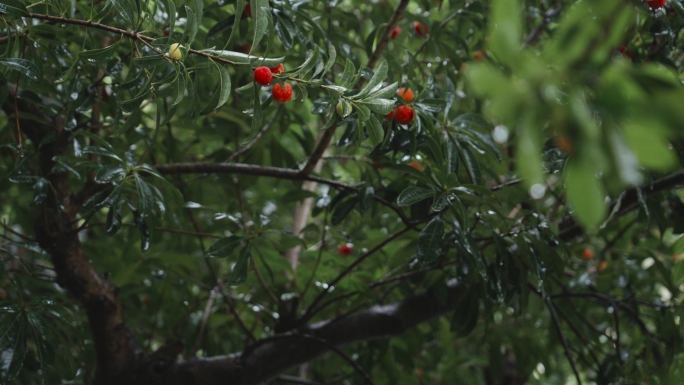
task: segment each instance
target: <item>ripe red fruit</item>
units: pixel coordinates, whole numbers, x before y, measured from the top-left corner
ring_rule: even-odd
[[[661,8],[665,6],[666,0],[646,0],[648,6],[652,9],[657,9]]]
[[[278,84],[275,85],[272,90],[272,95],[275,100],[279,102],[287,102],[291,100],[293,92],[292,88],[289,84],[285,83],[284,85],[284,89]]]
[[[380,163],[378,159],[377,159],[372,159],[372,161],[374,168],[380,170],[384,168],[380,165]]]
[[[282,63],[277,66],[270,69],[273,74],[281,74],[285,72],[284,66]]]
[[[396,113],[396,107],[395,109],[386,115],[386,119],[389,121],[392,121]]]
[[[486,56],[486,54],[482,51],[475,51],[473,54],[473,59],[478,62],[482,62],[485,60]]]
[[[408,103],[414,100],[414,95],[413,91],[409,88],[400,88],[397,92],[398,95],[402,97],[404,101]]]
[[[569,154],[573,152],[574,148],[573,142],[569,139],[562,135],[560,135],[554,138],[554,140],[555,144],[558,149],[564,153]]]
[[[415,161],[413,161],[409,163],[409,167],[410,166],[414,168],[419,171],[422,171],[422,165],[419,163]]]
[[[251,8],[251,4],[248,2],[247,2],[244,8],[244,13],[247,17],[252,18]]]
[[[594,258],[594,251],[590,248],[585,248],[582,253],[581,256],[581,258],[586,260],[590,260]]]
[[[414,22],[413,26],[416,33],[420,36],[424,36],[429,33],[429,31],[427,27],[424,23],[420,22]]]
[[[338,253],[343,256],[345,256],[350,254],[353,252],[353,248],[351,244],[350,243],[346,243],[344,244],[339,246],[338,249]]]
[[[148,306],[150,302],[150,298],[146,296],[144,298],[143,296],[142,302],[143,306]]]
[[[400,27],[396,27],[392,30],[391,35],[391,39],[395,39],[401,32],[401,28]]]
[[[629,51],[625,45],[623,45],[619,48],[618,52],[624,56],[629,60],[632,60],[632,53],[630,50]]]
[[[254,81],[259,84],[265,86],[270,85],[272,80],[273,76],[271,69],[265,66],[262,66],[255,69],[254,74]]]
[[[399,124],[405,125],[409,124],[414,120],[415,114],[414,110],[409,106],[406,105],[396,108],[395,119]]]

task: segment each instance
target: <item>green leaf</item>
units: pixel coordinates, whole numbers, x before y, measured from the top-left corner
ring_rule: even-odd
[[[430,198],[434,197],[435,191],[431,189],[423,188],[421,187],[411,186],[402,191],[399,195],[397,199],[397,204],[400,206],[409,206],[413,204],[424,200]]]
[[[39,204],[43,202],[47,196],[49,188],[49,182],[45,178],[41,178],[33,185],[34,199],[34,203]]]
[[[239,236],[228,236],[220,239],[213,244],[207,251],[207,256],[211,258],[224,258],[230,256],[235,249],[241,244],[243,238]]]
[[[218,83],[210,100],[201,113],[203,115],[210,113],[224,105],[230,96],[231,86],[231,80],[228,72],[223,65],[212,60],[212,62],[216,67],[218,71],[219,79]]]
[[[104,166],[99,169],[95,175],[94,181],[101,184],[108,183],[119,180],[125,177],[127,172],[122,166],[118,165],[113,165],[109,166]]]
[[[183,33],[179,42],[182,44],[186,44],[189,46],[191,45],[195,36],[197,32],[198,26],[196,23],[197,18],[196,18],[194,13],[190,7],[184,6],[186,13],[186,24]]]
[[[112,186],[89,197],[83,204],[81,208],[82,211],[87,212],[94,210],[99,209],[105,206],[109,203],[107,198],[114,192],[115,188]]]
[[[375,192],[373,186],[369,185],[365,185],[360,188],[359,192],[360,200],[360,210],[362,213],[370,209],[372,205]]]
[[[496,57],[506,63],[511,63],[518,55],[519,48],[522,43],[522,8],[519,0],[493,0],[491,6],[491,14],[489,22],[490,29],[489,34],[491,38],[489,45]]]
[[[267,32],[269,23],[271,23],[270,16],[270,5],[269,0],[252,0],[251,2],[252,6],[251,10],[253,15],[254,23],[254,35],[252,43],[252,49],[256,48],[263,37]]]
[[[232,285],[237,285],[245,282],[246,280],[250,257],[251,259],[251,245],[248,244],[240,250],[235,266],[233,268],[229,283]]]
[[[140,93],[136,96],[130,99],[126,100],[118,100],[118,94],[117,97],[118,103],[122,111],[129,113],[133,112],[140,107],[141,103],[148,97],[150,91],[148,83],[147,85],[146,83]]]
[[[388,65],[386,60],[383,60],[380,64],[378,68],[375,72],[373,76],[369,81],[363,88],[359,93],[358,97],[362,98],[369,94],[370,91],[380,84],[387,75],[388,69]]]
[[[388,99],[394,97],[397,93],[398,86],[399,82],[395,82],[388,86],[380,89],[368,95],[368,99],[373,99],[377,98]]]
[[[328,47],[328,59],[325,65],[324,72],[324,74],[330,71],[330,70],[333,66],[335,64],[336,56],[337,56],[335,46],[331,44]]]
[[[122,201],[120,198],[121,193],[118,188],[112,195],[109,199],[111,201],[111,205],[107,216],[106,223],[106,230],[107,234],[112,235],[116,234],[122,226]]]
[[[24,4],[17,0],[0,0],[0,14],[4,14],[10,16],[15,16],[20,17],[28,14],[28,10]]]
[[[383,115],[390,113],[394,107],[396,101],[392,99],[367,99],[362,101],[363,105],[373,112]]]
[[[646,168],[661,171],[667,171],[676,166],[678,162],[677,157],[671,147],[667,140],[657,133],[662,132],[668,131],[659,121],[628,121],[623,125],[624,135],[629,146],[633,151],[637,157],[640,164]]]
[[[337,225],[341,223],[349,214],[352,210],[358,201],[358,197],[352,197],[338,204],[333,211],[331,221],[331,225]]]
[[[95,154],[97,155],[109,157],[117,160],[122,163],[123,163],[123,161],[119,156],[115,154],[110,150],[104,147],[94,146],[87,146],[82,149],[83,154],[84,153]]]
[[[467,170],[473,184],[482,184],[483,180],[482,179],[481,171],[479,163],[470,149],[466,146],[461,145],[459,148],[463,156],[464,164]]]
[[[165,62],[165,58],[162,54],[153,55],[147,56],[137,57],[132,60],[135,65],[140,68],[151,68],[161,64]],[[106,61],[111,58],[108,58]]]
[[[42,72],[39,67],[30,61],[25,59],[17,58],[2,58],[0,61],[0,65],[4,66],[17,71],[35,81],[39,81],[42,77]]]
[[[137,174],[135,174],[136,189],[138,197],[138,207],[143,217],[147,217],[153,214],[155,198],[149,185]]]
[[[574,211],[574,215],[585,228],[594,228],[600,225],[607,213],[607,206],[605,202],[606,194],[600,181],[595,177],[596,171],[594,167],[588,162],[581,163],[577,160],[573,160],[568,163],[564,171],[565,182],[567,187],[567,198]]]
[[[11,314],[7,314],[2,317],[2,324],[0,324],[0,351],[3,351],[0,355],[0,378],[4,381],[8,381],[16,377],[22,369],[26,353],[26,339],[25,335],[26,319],[21,312],[14,312]]]
[[[477,324],[479,316],[479,297],[475,289],[469,290],[462,294],[457,303],[452,319],[450,329],[451,331],[456,333],[460,337],[464,337],[470,334]]]
[[[260,100],[259,95],[259,87],[254,87],[253,115],[252,120],[251,128],[252,132],[257,132],[261,127],[263,119],[262,109]]]
[[[130,0],[110,0],[119,15],[122,17],[126,24],[130,28],[136,28],[138,23],[138,16],[137,8],[132,4]]]
[[[437,216],[428,223],[420,233],[418,238],[417,257],[418,260],[423,263],[428,263],[437,259],[441,255],[444,236],[444,224],[440,216]]]
[[[133,211],[134,217],[134,221],[139,231],[141,238],[141,252],[145,252],[149,249],[150,245],[150,233],[149,228],[145,220],[141,214],[136,210]]]
[[[375,116],[370,116],[369,120],[367,125],[366,123],[366,128],[368,132],[370,141],[373,146],[378,146],[383,142],[384,136],[384,130],[381,124]]]
[[[346,88],[350,86],[355,80],[355,74],[356,70],[355,66],[352,61],[347,58],[345,64],[344,70],[338,85]]]
[[[31,313],[27,316],[36,348],[36,355],[41,368],[42,376],[43,374],[44,384],[49,373],[47,369],[54,363],[55,355],[53,350],[47,339],[48,335],[48,329],[45,320],[39,315],[35,313]]]
[[[117,137],[122,135],[127,132],[130,128],[138,126],[140,124],[142,116],[142,109],[135,109],[128,117],[124,123],[120,125],[118,129],[114,133],[109,136],[112,137]]]
[[[121,38],[113,44],[107,47],[103,48],[84,51],[79,53],[79,58],[87,62],[92,63],[102,63],[111,60],[114,56],[116,49],[121,41]]]
[[[251,64],[255,63],[272,68],[283,62],[284,57],[272,58],[265,58],[257,56],[245,54],[244,53],[224,50],[202,50],[202,52],[216,56],[228,60],[237,64]]]

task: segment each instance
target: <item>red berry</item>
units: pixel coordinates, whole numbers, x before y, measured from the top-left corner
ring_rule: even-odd
[[[413,161],[409,163],[409,167],[410,166],[414,168],[419,171],[422,171],[422,165],[419,163],[415,161]]]
[[[420,36],[424,36],[429,33],[429,31],[427,27],[424,23],[420,22],[414,22],[413,26],[416,33]]]
[[[646,0],[648,6],[652,9],[657,9],[661,8],[665,6],[666,0]]]
[[[594,253],[592,249],[590,248],[585,248],[581,255],[581,258],[586,260],[590,260],[593,259],[594,255]]]
[[[281,74],[285,72],[284,66],[282,63],[277,66],[270,69],[273,74]]]
[[[403,100],[407,103],[409,103],[414,100],[414,95],[413,91],[409,88],[400,88],[397,92],[398,95],[403,98]]]
[[[624,56],[628,58],[630,61],[632,58],[632,53],[631,51],[627,49],[625,45],[622,45],[619,49],[618,51]]]
[[[252,5],[248,2],[245,6],[243,11],[246,16],[250,18],[252,18],[251,6]]]
[[[378,159],[373,159],[372,161],[374,168],[380,170],[384,168],[380,165],[380,163]]]
[[[272,95],[275,100],[279,102],[287,102],[291,100],[293,92],[292,88],[289,84],[285,83],[284,85],[284,89],[278,84],[275,85],[272,90]]]
[[[473,59],[478,62],[483,62],[486,56],[484,52],[482,51],[477,51],[473,53]]]
[[[143,306],[148,306],[150,302],[150,298],[146,296],[144,298],[143,296],[142,302]]]
[[[397,108],[395,116],[397,123],[404,125],[408,125],[414,120],[415,114],[414,110],[410,106],[404,105]]]
[[[341,255],[345,256],[350,254],[353,252],[353,248],[351,244],[349,243],[345,243],[347,244],[340,245],[338,248],[338,253]]]
[[[265,66],[262,66],[255,69],[254,74],[254,81],[259,84],[265,86],[270,85],[272,80],[273,76],[271,69]]]
[[[395,109],[386,115],[386,119],[390,121],[392,121],[396,113],[396,107]]]
[[[391,35],[391,39],[395,39],[401,32],[401,28],[400,27],[396,27],[392,30]]]

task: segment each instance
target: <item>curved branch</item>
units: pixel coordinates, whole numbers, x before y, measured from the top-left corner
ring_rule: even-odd
[[[260,176],[266,176],[280,179],[297,180],[303,180],[321,183],[340,189],[358,193],[358,189],[352,186],[336,181],[315,176],[307,175],[297,170],[266,166],[238,163],[177,163],[175,164],[156,165],[155,168],[162,174],[168,175],[177,174],[207,173],[218,174],[236,174]],[[393,210],[408,227],[415,228],[416,224],[422,221],[413,222],[408,219],[401,209],[375,194],[373,199],[379,203],[384,205]]]
[[[221,384],[242,385],[254,385],[276,377],[284,371],[311,360],[329,351],[328,347],[318,341],[304,338],[287,338],[283,336],[301,337],[305,334],[326,342],[329,346],[340,347],[356,343],[399,335],[408,329],[454,309],[458,300],[464,293],[464,286],[453,279],[447,286],[448,293],[445,302],[440,302],[431,291],[408,299],[404,301],[387,305],[379,305],[339,318],[308,325],[301,330],[261,340],[251,346],[241,355],[231,355],[208,358],[197,358],[177,363],[165,377],[163,383],[171,385],[179,385],[191,383],[207,385]]]

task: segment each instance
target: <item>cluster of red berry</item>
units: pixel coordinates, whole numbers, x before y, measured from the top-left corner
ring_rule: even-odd
[[[391,121],[394,119],[398,124],[407,125],[413,121],[415,117],[415,113],[412,107],[408,105],[403,105],[396,108],[386,116],[387,120]],[[409,88],[400,88],[396,93],[405,101],[403,102],[409,103],[414,100],[414,95],[413,91]]]
[[[254,70],[254,81],[263,86],[267,86],[271,84],[274,74],[281,74],[285,71],[283,63],[278,65],[277,67],[271,68],[264,66],[259,67]],[[289,102],[292,98],[292,88],[289,84],[285,83],[283,88],[279,83],[275,85],[272,90],[272,95],[275,100],[279,102]]]

